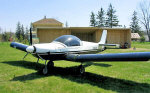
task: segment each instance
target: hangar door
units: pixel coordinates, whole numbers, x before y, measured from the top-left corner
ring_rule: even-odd
[[[83,33],[75,32],[71,32],[71,35],[75,35],[76,36],[82,40],[84,41],[95,42],[95,32],[89,33]]]

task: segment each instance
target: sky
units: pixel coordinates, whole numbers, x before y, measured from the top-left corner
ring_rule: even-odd
[[[120,22],[118,23],[121,25],[126,25],[126,27],[129,27],[131,20],[132,15],[134,10],[138,10],[139,4],[142,0],[0,0],[0,26],[3,30],[15,32],[16,28],[16,25],[18,21],[26,27],[27,26],[29,27],[31,22],[33,22],[37,21],[41,19],[45,16],[48,18],[54,18],[59,21],[65,24],[67,22],[69,27],[88,27],[90,24],[90,16],[91,12],[94,12],[96,15],[99,10],[100,10],[101,6],[105,11],[106,12],[110,3],[113,5],[114,9],[116,9],[116,15],[117,15]]]

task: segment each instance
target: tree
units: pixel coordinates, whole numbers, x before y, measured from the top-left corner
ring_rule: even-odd
[[[15,34],[18,40],[20,39],[21,29],[21,25],[19,21],[17,24],[16,33]]]
[[[134,11],[132,17],[130,26],[132,34],[133,33],[139,33],[141,35],[140,29],[139,22],[137,15],[137,13],[138,12]]]
[[[0,26],[0,41],[2,41],[2,28]]]
[[[68,22],[66,20],[65,26],[68,27]]]
[[[91,13],[90,18],[90,26],[96,27],[97,23],[96,22],[95,15],[92,11]]]
[[[25,39],[29,40],[28,39],[28,34],[29,30],[27,26],[25,29]]]
[[[116,15],[115,16],[116,11],[112,5],[110,4],[108,8],[107,12],[106,16],[107,14],[106,20],[106,24],[105,22],[106,27],[112,27],[110,28],[118,26],[119,21]]]
[[[140,42],[145,42],[145,37],[143,35],[140,39]]]
[[[105,25],[105,16],[104,18],[105,13],[102,7],[99,12],[98,10],[97,18],[98,22],[97,21],[98,27],[104,27]]]
[[[20,36],[21,34],[23,41],[25,37],[24,27],[22,24],[21,29],[21,31]]]
[[[9,33],[5,31],[6,32],[2,33],[2,41],[8,42],[9,38],[10,38],[10,34]]]
[[[141,15],[140,20],[144,27],[148,36],[149,40],[150,43],[150,1],[144,1],[146,2],[141,2],[140,5],[140,17]]]
[[[2,28],[0,26],[0,35],[2,32]]]
[[[24,40],[25,36],[24,28],[23,24],[21,25],[19,21],[17,24],[16,33],[15,33],[18,40],[21,42]]]

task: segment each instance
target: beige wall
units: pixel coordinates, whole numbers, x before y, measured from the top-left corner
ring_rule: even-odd
[[[69,31],[70,30],[60,29],[37,29],[37,37],[39,38],[39,42],[42,43],[46,43],[51,42],[58,37],[62,35],[65,35],[70,34]]]

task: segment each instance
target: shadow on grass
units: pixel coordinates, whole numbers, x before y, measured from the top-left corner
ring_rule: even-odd
[[[106,90],[110,90],[115,91],[121,93],[131,93],[135,92],[136,93],[150,93],[150,84],[144,83],[139,83],[134,81],[122,79],[115,78],[107,76],[100,75],[88,72],[85,72],[85,74],[83,76],[77,75],[76,74],[75,75],[77,66],[73,66],[75,67],[68,67],[64,68],[60,67],[55,67],[52,72],[48,75],[49,77],[52,76],[56,76],[67,79],[73,82],[76,82],[82,84],[88,84],[102,88]],[[11,80],[14,81],[20,81],[25,82],[27,80],[33,80],[39,78],[44,78],[45,76],[39,74],[39,72],[35,73],[33,73],[21,76],[15,77]],[[35,65],[36,64],[35,62],[19,63],[13,61],[11,62],[2,62],[4,63],[16,66],[20,66],[31,69],[37,69]],[[40,67],[44,66],[45,65],[39,64],[37,65]]]
[[[109,64],[99,63],[88,62],[83,64],[88,65],[92,65],[104,67],[108,67],[113,66]]]
[[[22,61],[6,61],[1,63],[3,63],[15,66],[23,67],[24,68],[38,70],[40,68],[41,68],[45,65],[43,64],[38,63],[34,62],[26,61],[20,60]]]
[[[45,65],[43,64],[38,63],[34,62],[26,61],[20,60],[22,61],[11,61],[1,62],[3,63],[15,66],[18,66],[30,69],[39,70],[39,68],[41,68]],[[85,64],[84,67],[87,67],[92,65],[104,67],[109,67],[113,65],[108,64],[100,63],[86,62],[88,63],[83,63]]]

